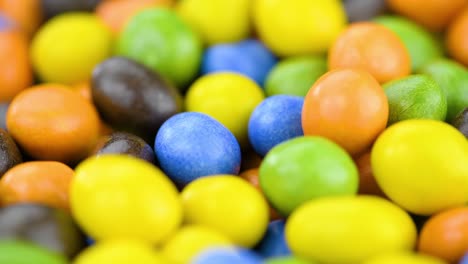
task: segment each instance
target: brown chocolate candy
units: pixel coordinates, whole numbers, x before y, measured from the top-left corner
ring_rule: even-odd
[[[461,133],[465,135],[466,138],[468,138],[468,108],[466,108],[458,114],[455,118],[453,124]]]
[[[23,160],[21,153],[12,137],[3,129],[0,129],[0,177],[4,175],[6,171],[18,164],[20,164]]]

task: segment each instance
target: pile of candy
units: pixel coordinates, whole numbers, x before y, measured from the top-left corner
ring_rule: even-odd
[[[415,264],[468,263],[468,0],[72,0],[0,0],[0,263],[33,264],[184,264],[261,264]]]

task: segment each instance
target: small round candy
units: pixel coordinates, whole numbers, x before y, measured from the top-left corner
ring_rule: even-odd
[[[8,109],[7,116],[7,125],[8,131],[22,149],[33,158],[40,160],[49,160],[58,161],[70,164],[76,163],[89,154],[98,139],[99,133],[99,117],[97,111],[90,102],[71,90],[68,86],[53,84],[45,84],[29,88],[21,92],[11,103]]]
[[[29,52],[28,41],[24,33],[12,28],[0,31],[0,57],[3,61],[0,65],[0,102],[9,102],[18,94],[32,84],[33,79]]]
[[[21,153],[13,139],[4,129],[0,128],[0,178],[10,169],[18,164],[22,163],[23,159]]]
[[[446,36],[446,45],[449,52],[451,56],[461,63],[468,67],[468,8],[468,4],[463,11],[453,21],[448,29]]]
[[[420,69],[420,73],[431,76],[437,83],[445,94],[447,101],[447,115],[446,120],[450,122],[452,121],[458,113],[468,106],[468,69],[462,65],[454,61],[446,59],[439,59],[429,63]]]
[[[0,180],[0,202],[4,205],[27,202],[44,204],[69,211],[69,191],[70,183],[74,175],[74,171],[69,167],[63,163],[52,161],[31,161],[17,165],[6,172]]]
[[[400,122],[389,127],[378,137],[372,149],[371,156],[372,170],[379,185],[388,197],[397,204],[412,213],[423,215],[429,215],[450,207],[462,205],[468,203],[468,179],[465,175],[468,175],[468,141],[457,129],[443,122],[434,120],[420,120],[414,119]]]
[[[194,264],[219,264],[221,263],[226,264],[259,264],[263,263],[261,258],[253,252],[244,248],[226,247],[219,248],[209,249],[201,253],[195,257],[191,263]]]
[[[248,139],[248,124],[251,113],[255,108],[264,98],[262,89],[253,81],[247,77],[236,73],[223,72],[221,73],[214,73],[203,76],[194,82],[187,92],[186,99],[186,105],[187,111],[202,112],[214,118],[220,122],[230,130],[235,135],[241,146],[247,145]]]
[[[189,225],[181,228],[172,236],[169,239],[164,245],[162,249],[162,253],[167,260],[174,264],[183,264],[190,263],[193,258],[201,252],[207,249],[214,247],[227,246],[232,245],[232,242],[224,235],[208,227],[196,225]]]
[[[300,207],[291,215],[286,224],[286,240],[294,255],[312,261],[316,261],[320,263],[360,263],[374,256],[387,252],[412,250],[416,241],[417,231],[411,217],[401,208],[385,199],[374,196],[346,196],[344,197],[327,197],[308,202]]]
[[[418,242],[418,251],[427,254],[435,256],[445,260],[450,263],[458,263],[468,250],[468,206],[464,206],[443,211],[434,215],[423,225]]]
[[[110,153],[117,154],[125,154],[133,156],[147,161],[151,163],[155,163],[155,155],[153,150],[144,140],[139,137],[129,133],[123,132],[115,132],[106,137],[101,138],[96,147],[94,153],[95,155],[110,154]]]
[[[175,84],[178,88],[183,89],[195,76],[198,72],[202,54],[202,44],[198,36],[177,15],[175,11],[164,8],[151,8],[138,13],[130,20],[124,30],[119,36],[117,46],[117,54],[125,56],[136,60],[144,64]]]
[[[447,110],[447,100],[443,91],[433,78],[427,75],[419,75],[413,75],[389,82],[383,85],[389,104],[389,114],[388,125],[401,121],[409,119],[431,119],[445,121]]]
[[[374,22],[382,25],[393,31],[403,42],[409,53],[413,72],[435,59],[443,56],[443,49],[434,36],[429,33],[426,29],[419,25],[417,23],[403,17],[397,16],[386,15],[375,18]]]
[[[284,59],[275,65],[268,75],[265,84],[265,92],[267,96],[281,94],[301,96],[304,97],[310,88],[320,76],[322,76],[327,70],[327,64],[325,56],[301,56],[299,57],[293,57]]]
[[[202,63],[201,70],[202,74],[206,74],[215,72],[226,71],[236,72],[244,75],[255,81],[262,88],[267,75],[276,63],[276,58],[260,41],[253,39],[249,39],[236,43],[215,45],[208,48],[205,52]]]
[[[176,9],[179,16],[199,34],[207,45],[235,42],[247,38],[250,32],[250,15],[249,11],[250,4],[249,0],[185,0],[183,1],[177,1]]]
[[[240,168],[241,154],[239,145],[231,132],[216,120],[204,114],[195,112],[185,112],[174,116],[165,122],[157,134],[154,147],[159,164],[163,171],[177,184],[183,186],[200,177],[217,174],[237,174]]]
[[[321,77],[311,88],[305,98],[302,114],[302,123],[304,134],[309,135],[322,136],[330,139],[337,143],[347,150],[352,155],[359,154],[366,150],[380,133],[385,129],[388,118],[388,101],[383,89],[375,79],[366,71],[359,69],[344,68],[331,71]]]
[[[345,13],[341,1],[335,0],[291,0],[287,1],[279,0],[255,0],[252,7],[254,24],[261,40],[278,55],[283,56],[303,55],[315,53],[325,52],[341,31],[345,27],[346,19]],[[326,29],[322,26],[326,24]]]
[[[268,205],[262,194],[247,182],[239,177],[231,175],[217,175],[197,179],[186,186],[181,195],[184,211],[185,223],[192,224],[204,225],[214,229],[225,235],[238,246],[251,247],[257,244],[263,236],[267,228],[268,222]]]
[[[300,205],[310,200],[325,196],[346,195],[352,195],[357,193],[358,187],[358,172],[356,166],[350,156],[340,147],[331,141],[321,137],[300,137],[290,140],[278,145],[269,152],[263,161],[260,167],[260,185],[266,196],[276,210],[286,216],[293,212]]]
[[[31,242],[50,250],[50,251],[64,255],[71,259],[85,247],[85,239],[69,212],[38,204],[23,203],[2,207],[0,210],[0,241],[5,240],[19,240]],[[0,261],[0,263],[18,263],[16,262],[6,262]],[[3,253],[0,253],[0,260]]]
[[[291,255],[290,250],[286,242],[285,235],[285,220],[276,220],[269,223],[267,231],[263,238],[260,242],[256,247],[256,252],[260,254],[264,258],[276,257],[283,256],[287,256]]]
[[[170,180],[157,168],[149,163],[127,155],[108,154],[92,157],[79,164],[71,184],[70,193],[70,199],[72,212],[77,222],[87,234],[97,240],[119,238],[133,238],[154,243],[158,243],[164,240],[178,228],[182,220],[182,209],[177,190]]]
[[[6,240],[4,241],[0,241],[0,263],[30,264],[32,260],[36,264],[67,264],[69,263],[65,257],[59,254],[50,251],[33,243],[29,243],[21,241],[16,241]]]
[[[383,83],[406,76],[411,73],[411,61],[409,53],[404,44],[394,32],[387,28],[376,23],[368,22],[359,22],[349,25],[339,36],[329,50],[328,61],[329,69],[332,70],[342,68],[362,68],[370,73],[381,83]]]
[[[303,135],[301,117],[304,100],[303,97],[283,95],[276,95],[266,99],[255,108],[250,117],[248,127],[248,132],[249,140],[253,148],[259,155],[264,156],[275,146],[283,142],[293,138],[298,137]]]
[[[112,39],[110,31],[97,16],[89,13],[72,13],[74,12],[60,15],[46,22],[36,34],[31,44],[31,51],[32,61],[34,68],[43,82],[54,82],[66,84],[72,84],[89,79],[92,71],[95,66],[110,55],[111,49]]]
[[[119,239],[117,240],[106,240],[93,245],[82,251],[74,261],[73,264],[102,264],[106,263],[119,264],[137,263],[140,264],[166,264],[167,262],[161,255],[161,254],[154,249],[152,245],[138,240],[124,239]]]
[[[369,259],[363,262],[363,264],[397,264],[395,263],[402,264],[446,264],[446,262],[442,260],[429,255],[421,254],[417,254],[407,251],[406,252],[402,251],[403,252],[398,252],[385,254],[375,257]]]
[[[103,120],[117,129],[130,132],[152,143],[156,134],[162,123],[175,114],[181,111],[182,103],[178,90],[169,83],[160,75],[145,66],[130,59],[122,57],[112,57],[100,63],[93,71],[91,87],[92,99]]]

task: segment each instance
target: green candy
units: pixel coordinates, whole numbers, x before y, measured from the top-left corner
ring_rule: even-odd
[[[413,73],[425,64],[435,59],[443,56],[443,48],[433,35],[428,32],[422,27],[412,21],[402,17],[386,15],[384,16],[377,17],[374,21],[386,27],[398,35],[408,50],[411,60]]]
[[[265,262],[265,264],[316,264],[316,262],[312,262],[302,259],[292,256],[288,256],[284,257],[279,257],[267,259]]]
[[[11,240],[13,241],[0,241],[0,263],[11,264],[32,264],[30,263],[39,264],[67,264],[68,262],[65,257],[47,250],[43,248],[30,243]]]
[[[432,77],[438,84],[444,93],[447,99],[447,114],[446,119],[448,122],[452,122],[458,113],[468,106],[468,70],[463,66],[457,62],[446,59],[439,59],[424,66],[420,71],[420,73],[426,74]]]
[[[445,120],[447,109],[446,97],[439,86],[430,76],[424,75],[412,75],[407,77],[386,83],[383,87],[387,96],[389,104],[389,114],[388,125],[401,121],[409,119],[424,119]]]
[[[141,12],[134,16],[127,25],[118,40],[116,54],[128,57],[142,63],[160,74],[173,83],[180,89],[184,89],[197,74],[200,66],[203,47],[200,39],[173,11],[163,8],[153,8]]]
[[[265,84],[265,91],[268,97],[269,96],[281,94],[301,96],[304,97],[315,82],[315,81],[327,71],[327,63],[325,57],[321,56],[307,56],[305,57],[294,57],[283,60],[274,67],[267,77]]]
[[[270,202],[282,215],[287,216],[296,208],[305,202],[314,199],[325,196],[342,195],[353,195],[357,193],[358,187],[358,171],[354,162],[347,152],[337,144],[325,138],[321,137],[303,136],[282,143],[274,147],[265,157],[259,169],[259,180],[261,188]]]

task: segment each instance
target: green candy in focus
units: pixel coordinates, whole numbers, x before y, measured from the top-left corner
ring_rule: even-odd
[[[141,12],[134,16],[127,25],[118,40],[116,53],[133,59],[147,66],[160,74],[173,83],[180,89],[184,89],[194,78],[197,74],[200,65],[203,47],[200,38],[179,18],[175,12],[164,8],[152,8]]]

